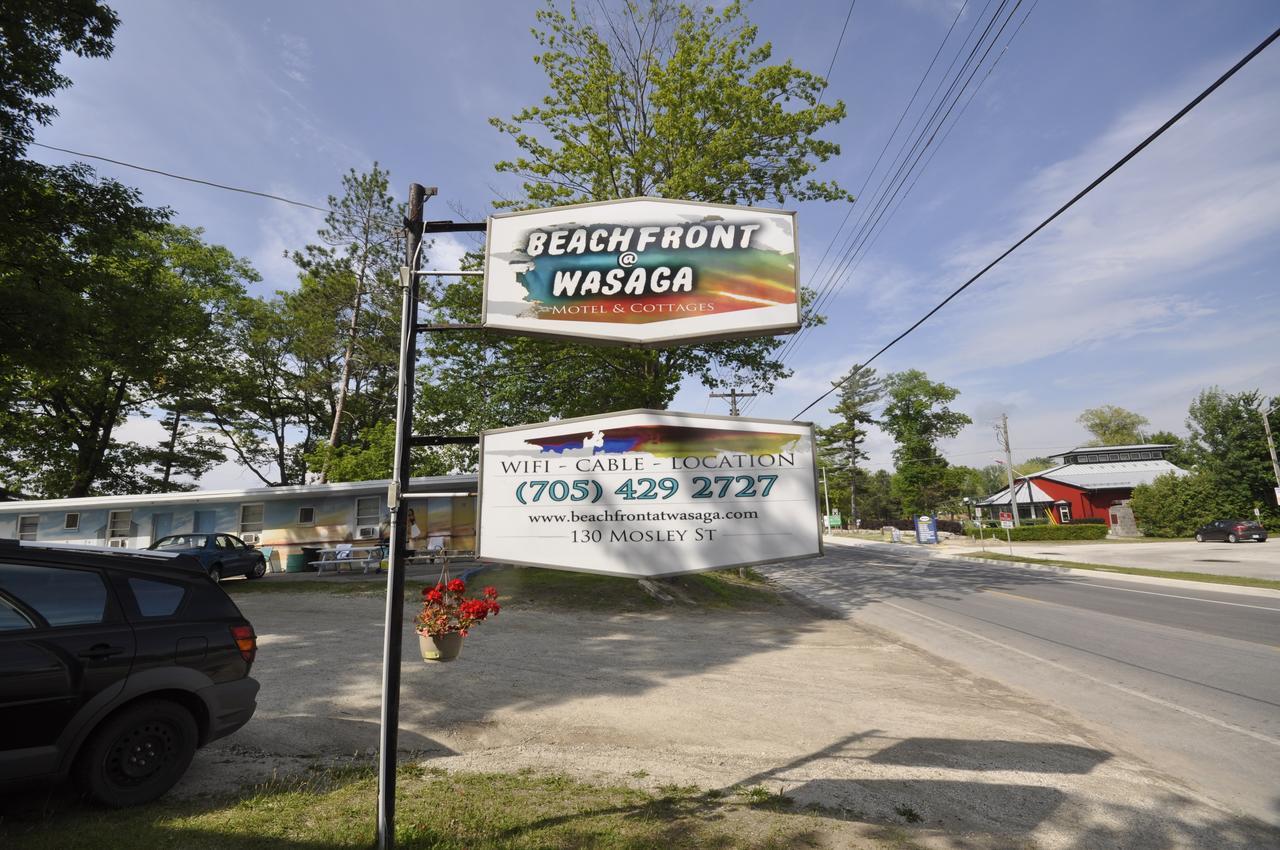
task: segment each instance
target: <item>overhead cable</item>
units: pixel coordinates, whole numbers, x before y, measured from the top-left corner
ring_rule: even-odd
[[[829,389],[800,410],[792,419],[796,419],[850,380],[856,374],[916,329],[995,266],[1037,234],[1115,173],[1173,126],[1280,37],[1280,29],[1276,29],[1258,45],[1170,118],[1043,221],[958,287],[909,327],[881,348],[864,362],[855,366]]]

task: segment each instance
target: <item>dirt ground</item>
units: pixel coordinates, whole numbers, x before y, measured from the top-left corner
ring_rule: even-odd
[[[953,848],[1250,848],[1268,845],[1277,836],[1230,814],[1122,753],[1107,751],[1083,724],[1035,701],[878,632],[786,603],[767,610],[709,612],[684,606],[643,614],[554,613],[513,606],[469,636],[459,662],[427,665],[417,658],[416,637],[406,625],[400,745],[406,756],[446,770],[544,769],[650,787],[671,784],[716,788],[754,785],[823,807],[831,816],[902,825],[921,846]],[[175,793],[187,795],[224,790],[326,761],[368,757],[377,747],[382,599],[270,592],[235,597],[262,637],[254,675],[262,684],[257,715],[241,732],[202,751]]]

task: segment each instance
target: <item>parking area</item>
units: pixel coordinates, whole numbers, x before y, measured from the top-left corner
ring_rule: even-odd
[[[1014,553],[1028,557],[1046,558],[1116,566],[1193,572],[1280,580],[1280,543],[1270,540],[1264,543],[1240,543],[1165,541],[1084,544],[1050,541],[1013,544]],[[986,543],[994,551],[1007,551],[1002,540]]]

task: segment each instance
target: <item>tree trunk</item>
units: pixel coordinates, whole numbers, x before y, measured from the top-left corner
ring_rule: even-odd
[[[173,411],[173,422],[164,463],[162,479],[162,490],[167,492],[172,472],[181,422],[181,409],[176,407]]]
[[[93,483],[97,480],[105,453],[110,444],[113,430],[128,384],[128,378],[122,377],[115,385],[111,403],[97,408],[94,412],[94,420],[90,425],[90,431],[86,436],[87,450],[83,449],[78,454],[76,471],[67,498],[78,498],[90,495]]]
[[[343,359],[342,371],[329,440],[330,447],[335,448],[338,443],[341,420],[348,391],[352,363],[359,327],[359,320],[362,304],[367,266],[367,253],[361,259],[359,272],[356,278],[356,290],[353,302],[353,308]],[[327,465],[320,470],[319,482],[324,483],[327,477]]]

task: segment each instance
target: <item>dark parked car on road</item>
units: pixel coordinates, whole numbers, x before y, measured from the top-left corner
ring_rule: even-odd
[[[184,774],[196,749],[242,727],[254,714],[259,683],[249,676],[257,648],[255,631],[228,596],[193,558],[160,553],[0,540],[0,791],[72,778],[85,793],[108,806],[144,804],[166,792]]]
[[[1200,528],[1195,535],[1196,542],[1215,541],[1222,541],[1233,543],[1248,540],[1263,542],[1267,541],[1267,532],[1261,524],[1252,520],[1218,520]]]
[[[244,575],[249,578],[258,578],[266,573],[266,561],[262,552],[244,542],[238,537],[223,533],[188,533],[162,537],[147,548],[152,550],[193,556],[216,582],[227,576]]]

